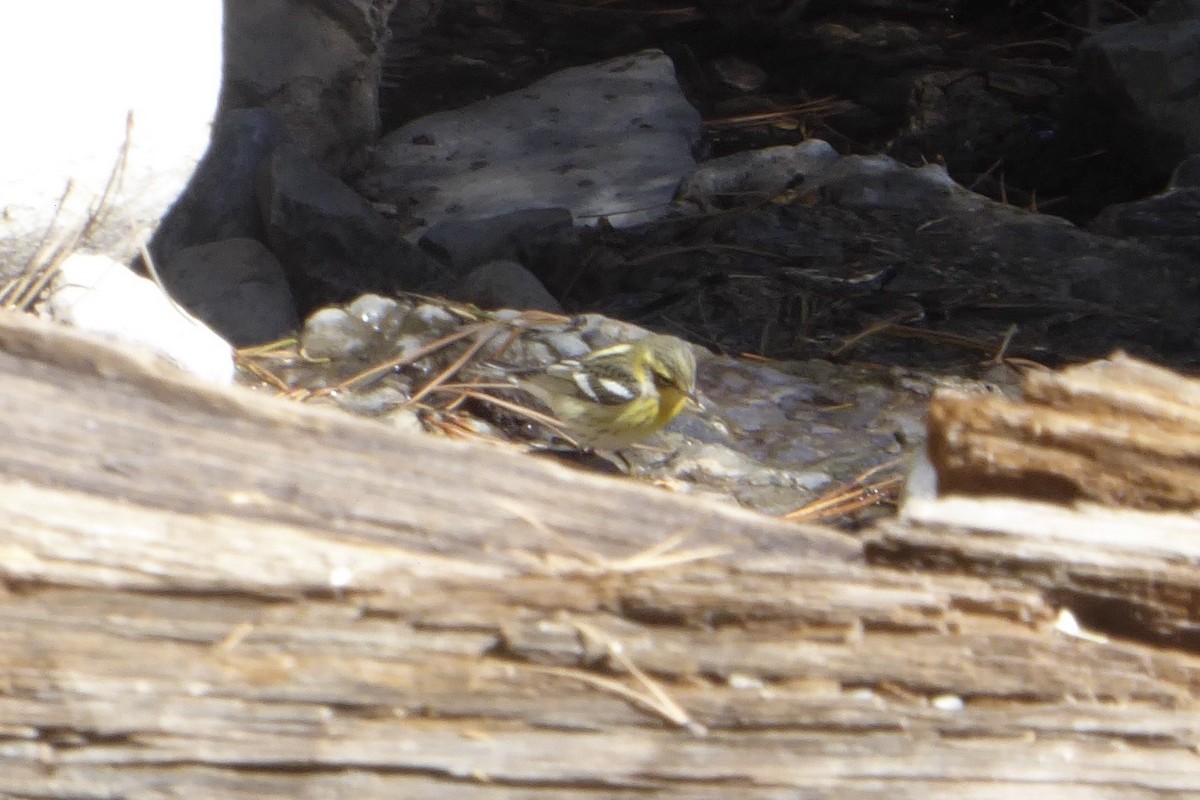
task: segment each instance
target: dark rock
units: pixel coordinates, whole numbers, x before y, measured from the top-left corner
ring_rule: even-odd
[[[471,303],[484,308],[495,309],[500,308],[533,309],[562,314],[562,307],[537,278],[518,262],[506,260],[496,260],[481,265],[472,270],[449,295],[453,299]]]
[[[389,294],[419,290],[436,278],[440,270],[438,264],[395,232],[392,225],[359,195],[295,146],[282,145],[262,165],[258,182],[259,203],[269,245],[283,265],[302,315],[318,306],[347,300],[365,293]]]
[[[1172,189],[1193,188],[1200,188],[1200,154],[1192,154],[1179,163],[1172,174],[1168,188]]]
[[[388,37],[387,19],[397,0],[226,0],[225,48],[226,64],[222,104],[225,109],[263,106],[276,113],[291,139],[330,170],[342,176],[362,169],[368,148],[379,134],[378,84],[384,44]]]
[[[518,211],[487,218],[466,220],[446,220],[434,226],[421,237],[419,244],[421,248],[449,267],[453,274],[462,274],[479,265],[498,259],[523,260],[532,249],[541,249],[547,242],[557,239],[574,240],[574,228],[570,211],[562,208],[544,208]]]
[[[270,111],[260,108],[248,108],[227,112],[219,117],[214,127],[212,142],[184,193],[173,206],[154,236],[150,249],[159,264],[170,262],[178,251],[191,246],[233,238],[264,239],[255,190],[256,175],[262,160],[286,138],[282,126]]]
[[[1086,40],[1079,48],[1080,77],[1099,102],[1112,111],[1115,140],[1126,156],[1164,176],[1187,154],[1200,152],[1200,86],[1197,82],[1197,55],[1200,51],[1200,1],[1182,1],[1157,4],[1154,13],[1145,20],[1114,26]]]
[[[818,173],[805,184],[805,188],[818,191],[825,202],[847,209],[931,210],[969,208],[979,206],[986,202],[982,197],[966,190],[951,179],[940,165],[931,164],[918,168],[908,168],[885,156],[848,156],[840,159]]]
[[[765,70],[745,59],[734,56],[726,56],[712,61],[710,68],[714,75],[723,85],[740,92],[753,92],[761,90],[766,84],[769,78]]]
[[[261,243],[252,239],[236,238],[183,249],[161,268],[162,279],[174,299],[237,347],[259,344],[280,338],[299,328],[299,320],[283,268],[273,254]]]
[[[1094,221],[1090,228],[1096,232],[1115,237],[1130,238],[1153,244],[1163,249],[1191,256],[1200,268],[1200,186],[1171,190],[1155,196],[1106,208]]]
[[[801,19],[809,0],[701,0],[696,4],[722,25],[738,33],[765,36],[776,35],[781,30]]]
[[[559,276],[538,275],[560,298],[591,297],[590,308],[666,330],[700,331],[723,351],[758,351],[777,358],[837,355],[882,363],[954,363],[953,349],[903,336],[878,336],[879,320],[906,320],[905,324],[936,331],[930,341],[951,332],[990,346],[1011,335],[1011,353],[1052,363],[1055,358],[1104,356],[1115,347],[1194,358],[1200,308],[1196,257],[1167,252],[1162,242],[1119,241],[1083,230],[1062,219],[992,202],[957,186],[939,166],[906,167],[886,158],[845,157],[806,178],[799,192],[768,204],[751,197],[735,213],[695,214],[693,220],[585,236],[577,259],[559,264]],[[572,275],[576,288],[568,293],[560,285]]]
[[[1110,260],[1101,257],[1084,255],[1072,258],[1063,265],[1063,273],[1069,282],[1069,290],[1074,297],[1091,302],[1114,306],[1119,305],[1126,287],[1120,284],[1121,267]]]
[[[732,197],[735,201],[744,203],[749,196],[756,196],[765,200],[791,187],[803,188],[803,181],[838,160],[838,153],[827,143],[816,138],[796,145],[785,145],[743,152],[702,162],[683,180],[677,193],[677,201],[703,210],[720,208],[723,196]]]

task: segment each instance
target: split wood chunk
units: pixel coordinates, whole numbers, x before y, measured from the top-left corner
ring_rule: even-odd
[[[945,391],[936,392],[929,409],[929,456],[938,476],[939,495],[1004,495],[1063,503],[1080,501],[1145,510],[1188,510],[1200,507],[1200,382],[1119,353],[1108,359],[1053,373],[1036,371],[1025,378],[1023,403],[1004,398]]]

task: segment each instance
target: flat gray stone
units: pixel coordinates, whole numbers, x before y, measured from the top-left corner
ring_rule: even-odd
[[[489,217],[523,209],[563,207],[570,209],[577,223],[592,224],[605,217],[614,227],[628,226],[663,217],[682,176],[694,166],[692,150],[700,135],[700,115],[684,98],[669,58],[659,50],[649,51],[555,73],[520,91],[499,96],[457,110],[435,114],[413,121],[383,138],[358,188],[369,198],[394,204],[411,217],[405,226],[411,238],[444,219]]]

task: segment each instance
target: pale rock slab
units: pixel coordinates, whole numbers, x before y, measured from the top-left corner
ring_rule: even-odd
[[[187,314],[151,281],[137,276],[125,266],[104,256],[76,253],[65,259],[58,272],[51,292],[42,310],[43,315],[78,328],[110,337],[123,343],[155,352],[179,368],[207,381],[227,385],[233,382],[235,371],[232,348],[206,325]]]
[[[621,228],[663,217],[679,182],[694,165],[693,150],[700,138],[700,115],[686,100],[677,82],[672,62],[662,51],[650,50],[596,64],[563,70],[520,90],[452,111],[435,114],[411,122],[384,137],[359,187],[370,199],[391,203],[408,219],[404,226],[412,239],[441,220],[485,218],[524,209],[564,207],[570,209],[577,223],[594,224],[602,218]]]
[[[0,30],[0,74],[5,75],[0,128],[0,279],[14,277],[46,240],[67,242],[84,229],[107,189],[106,212],[93,222],[80,246],[120,261],[130,260],[190,179],[207,146],[221,82],[223,0],[184,0],[167,4],[153,0],[67,0],[55,3],[9,3]]]

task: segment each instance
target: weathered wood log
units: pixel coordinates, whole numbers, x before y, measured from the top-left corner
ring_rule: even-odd
[[[926,489],[910,492],[902,514],[910,524],[882,526],[877,555],[898,564],[920,564],[1000,577],[1019,575],[1024,583],[1039,586],[1050,600],[1073,609],[1086,623],[1114,632],[1200,651],[1200,521],[1195,509],[1200,499],[1200,382],[1118,353],[1110,358],[1055,373],[1036,371],[1025,376],[1022,400],[939,390],[930,403],[928,478]]]
[[[832,531],[791,525],[628,482],[585,474],[495,448],[403,435],[380,425],[249,393],[206,388],[78,334],[19,317],[0,317],[0,400],[6,431],[0,439],[0,646],[0,797],[137,797],[667,798],[1182,798],[1200,793],[1200,720],[1195,711],[1200,659],[1182,649],[1069,635],[1053,625],[1059,608],[1017,568],[1001,578],[874,567],[859,541]],[[1149,573],[1166,569],[1129,553]]]
[[[940,390],[930,403],[929,455],[938,474],[941,491],[948,494],[1009,494],[1060,501],[1083,499],[1109,506],[1154,509],[1200,509],[1200,382],[1119,353],[1108,359],[1057,372],[1034,371],[1024,377],[1022,401]]]

